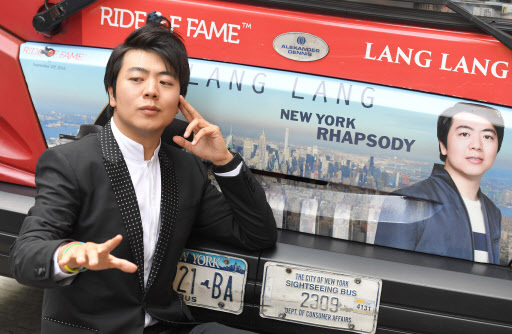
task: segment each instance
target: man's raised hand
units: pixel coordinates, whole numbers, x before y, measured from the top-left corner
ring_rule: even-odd
[[[119,235],[100,244],[89,242],[82,244],[75,245],[70,248],[63,254],[66,248],[68,248],[72,243],[65,244],[60,247],[58,255],[60,269],[64,272],[69,272],[64,266],[66,265],[70,268],[86,268],[92,270],[118,269],[128,273],[133,273],[137,270],[137,266],[131,262],[123,259],[120,259],[110,254],[120,243],[123,237]]]
[[[228,151],[224,140],[218,126],[209,123],[180,95],[180,110],[189,123],[183,137],[177,136],[173,137],[174,142],[199,157],[210,161],[215,165],[225,165],[233,158],[232,154]],[[192,143],[184,139],[189,137],[191,133],[194,133],[194,138]]]

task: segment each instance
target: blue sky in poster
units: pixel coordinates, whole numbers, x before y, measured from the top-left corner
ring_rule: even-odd
[[[32,100],[40,121],[47,143],[51,146],[55,145],[56,141],[60,134],[77,135],[80,124],[92,123],[107,103],[107,97],[103,85],[104,68],[112,50],[55,45],[48,46],[56,51],[54,56],[49,57],[36,51],[43,50],[49,45],[37,43],[26,43],[21,46],[20,60]]]
[[[28,55],[21,53],[20,58],[23,69],[37,113],[45,113],[52,110],[69,113],[93,114],[96,116],[106,103],[107,99],[103,84],[104,67],[112,51],[106,49],[88,48],[68,46],[52,45],[51,47],[58,51],[52,58],[41,54],[35,55]],[[42,49],[47,45],[36,43],[25,43],[21,48],[27,47]],[[79,60],[67,57],[68,54],[82,54]],[[61,109],[65,106],[66,110]]]

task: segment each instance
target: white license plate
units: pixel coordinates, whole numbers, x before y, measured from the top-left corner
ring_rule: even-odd
[[[383,280],[301,266],[271,262],[267,262],[265,266],[261,299],[260,313],[261,317],[291,322],[322,327],[347,330],[362,333],[375,333]]]
[[[173,289],[182,296],[187,305],[191,305],[230,313],[239,314],[243,311],[243,304],[247,274],[247,262],[243,259],[223,256],[218,254],[189,250],[184,250],[178,263],[176,276],[173,285]]]

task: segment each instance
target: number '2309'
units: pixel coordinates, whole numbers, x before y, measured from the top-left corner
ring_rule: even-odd
[[[337,312],[340,305],[338,297],[331,297],[324,295],[310,294],[306,292],[302,292],[302,296],[306,298],[303,301],[300,306],[304,308],[320,309],[326,311],[328,310],[332,312]]]
[[[335,297],[332,297],[325,295],[310,294],[304,291],[301,296],[306,298],[303,301],[300,306],[304,308],[319,309],[325,311],[329,310],[331,312],[337,312],[340,306],[339,298]],[[359,310],[371,312],[371,306],[358,304],[356,308]]]

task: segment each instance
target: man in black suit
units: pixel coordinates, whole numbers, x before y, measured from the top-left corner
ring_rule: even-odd
[[[195,326],[186,305],[172,289],[178,259],[191,233],[198,233],[250,249],[259,249],[274,246],[276,239],[276,225],[263,190],[239,156],[228,151],[218,127],[205,121],[183,97],[186,93],[190,73],[185,47],[178,36],[156,24],[148,24],[132,33],[123,44],[114,49],[106,68],[105,83],[114,115],[100,133],[87,136],[76,142],[46,150],[40,157],[36,172],[37,198],[23,225],[18,239],[11,249],[10,264],[14,277],[21,283],[45,288],[43,307],[42,333],[183,333],[211,333],[237,331],[217,324],[204,324]],[[160,142],[160,136],[180,110],[189,123],[183,137],[177,136],[172,139],[194,155]],[[212,161],[222,195],[209,181],[206,170],[198,157]],[[185,140],[192,132],[195,136],[192,142]]]

